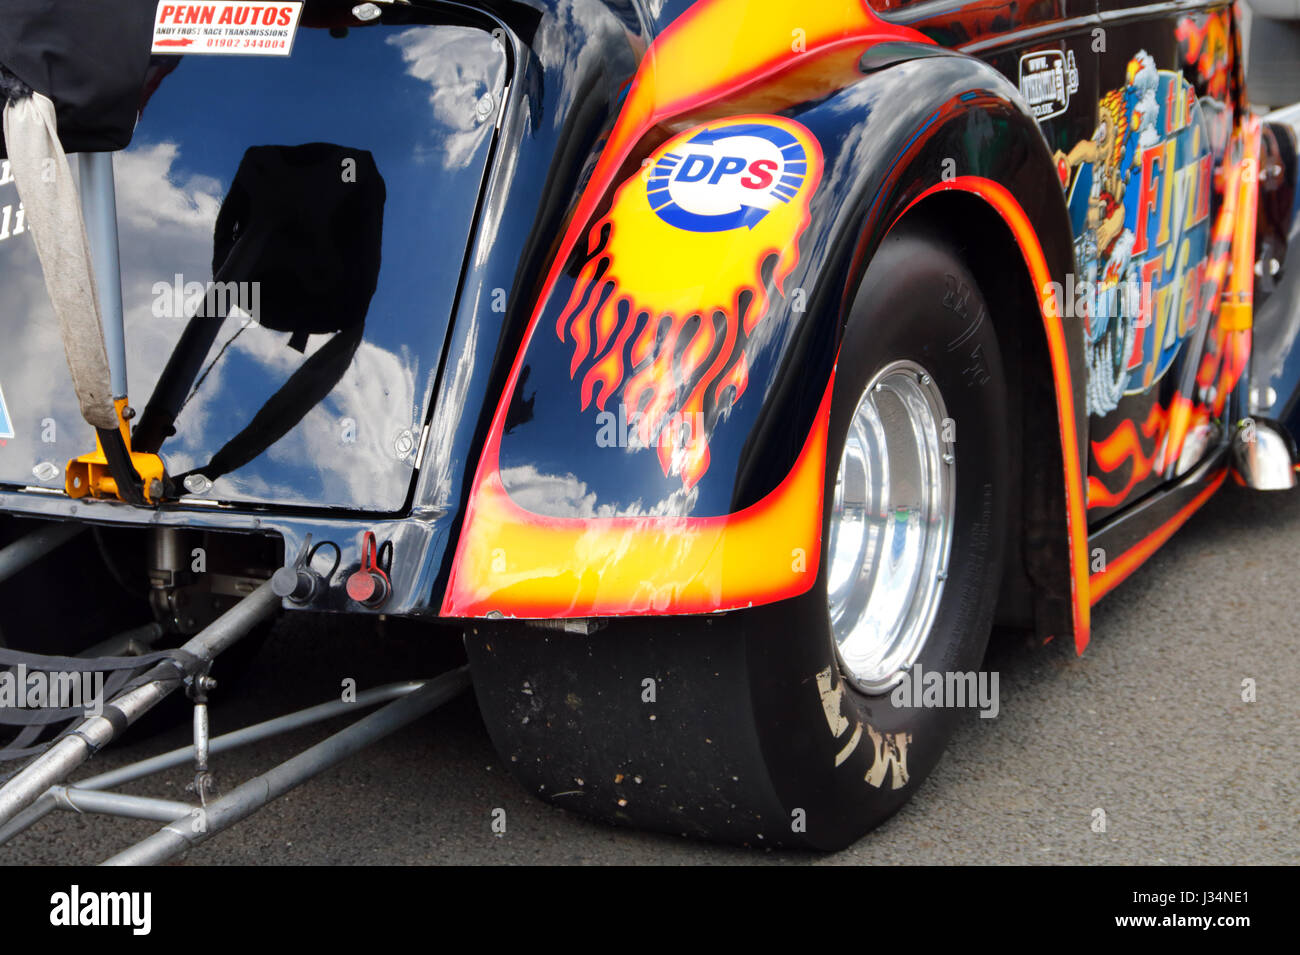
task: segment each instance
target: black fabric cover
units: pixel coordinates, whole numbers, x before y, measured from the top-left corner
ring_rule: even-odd
[[[0,0],[0,65],[55,103],[61,142],[67,152],[117,151],[130,144],[150,56],[153,18],[158,0]],[[0,156],[7,155],[0,140]]]
[[[339,331],[362,323],[376,288],[380,264],[385,185],[370,151],[325,143],[312,143],[293,146],[266,145],[247,149],[215,222],[212,270],[215,280],[261,283],[261,324],[275,330],[292,332],[303,342],[306,335]],[[345,179],[345,160],[351,168]]]
[[[199,473],[212,481],[245,465],[283,437],[335,388],[346,372],[362,340],[367,315],[380,270],[386,185],[370,151],[327,143],[311,143],[293,146],[256,146],[246,150],[216,219],[212,268],[215,282],[258,282],[260,293],[258,323],[271,330],[289,333],[288,347],[304,353],[310,334],[335,333],[300,365],[246,426],[215,453],[207,464],[171,478],[178,487],[189,474]],[[156,448],[174,432],[174,423],[201,359],[210,349],[223,316],[192,317],[161,377],[135,431],[136,447]]]

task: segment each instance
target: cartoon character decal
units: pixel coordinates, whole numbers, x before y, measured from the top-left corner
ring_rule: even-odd
[[[656,448],[664,476],[677,475],[687,490],[696,484],[709,466],[708,436],[747,387],[746,344],[768,310],[768,285],[762,270],[772,263],[771,286],[778,290],[798,261],[798,240],[809,221],[809,201],[821,180],[822,150],[808,130],[792,120],[770,115],[747,115],[719,120],[682,132],[654,150],[641,171],[619,186],[610,211],[589,231],[589,255],[555,328],[560,340],[572,345],[570,376],[581,381],[581,408],[617,408],[644,448]]]
[[[1097,127],[1092,137],[1055,156],[1070,208],[1079,273],[1074,302],[1063,303],[1085,322],[1085,360],[1088,368],[1087,405],[1090,415],[1103,416],[1116,408],[1124,395],[1147,392],[1163,376],[1196,323],[1210,230],[1209,209],[1213,164],[1206,124],[1194,90],[1178,72],[1159,70],[1150,54],[1140,51],[1128,62],[1126,86],[1106,93],[1099,102]]]

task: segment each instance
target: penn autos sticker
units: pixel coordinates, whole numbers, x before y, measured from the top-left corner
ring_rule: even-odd
[[[5,400],[2,388],[0,388],[0,442],[11,439],[15,436],[12,425],[12,420],[9,414]]]
[[[773,286],[784,295],[783,283],[798,262],[798,240],[809,221],[809,203],[821,180],[822,152],[813,135],[798,122],[772,115],[744,115],[714,121],[679,133],[653,151],[639,171],[617,189],[609,213],[589,230],[589,253],[555,329],[561,341],[572,344],[570,377],[579,381],[582,411],[594,402],[602,413],[614,396],[643,448],[656,448],[663,474],[680,476],[684,488],[692,488],[709,468],[708,433],[745,391],[748,378],[747,341],[769,309],[764,267],[771,263]]]
[[[299,0],[271,0],[267,2],[245,2],[241,0],[162,0],[156,10],[151,51],[156,54],[206,54],[288,56],[291,52],[303,3]]]
[[[1066,113],[1072,95],[1079,90],[1079,75],[1073,51],[1049,50],[1023,54],[1019,63],[1019,89],[1029,105],[1036,120],[1041,121]]]
[[[1147,392],[1165,374],[1196,323],[1209,239],[1213,165],[1208,127],[1193,87],[1178,72],[1158,69],[1151,55],[1142,50],[1127,63],[1126,85],[1103,95],[1094,136],[1055,156],[1067,195],[1079,268],[1077,307],[1068,295],[1064,314],[1078,314],[1085,322],[1085,360],[1088,366],[1087,408],[1091,415],[1103,415],[1115,409],[1123,396]]]

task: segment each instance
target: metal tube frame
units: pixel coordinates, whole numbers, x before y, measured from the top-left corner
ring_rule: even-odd
[[[0,549],[0,583],[40,559],[86,529],[87,525],[75,522],[57,522],[33,531]]]
[[[468,668],[463,666],[430,680],[390,684],[361,693],[352,701],[331,701],[211,739],[196,715],[195,745],[184,747],[89,778],[71,786],[64,784],[67,776],[185,681],[201,690],[209,662],[279,608],[281,602],[268,580],[181,647],[176,659],[163,661],[104,705],[102,714],[87,718],[0,787],[0,845],[57,809],[167,822],[164,829],[107,860],[105,865],[152,864],[173,858],[258,811],[274,799],[453,698],[469,684]],[[386,705],[209,804],[200,790],[200,805],[111,792],[107,788],[178,766],[198,755],[199,780],[206,774],[206,756],[341,715],[345,711],[380,703]],[[62,525],[38,531],[0,550],[0,572],[12,565],[16,571],[63,542],[82,527]],[[150,642],[159,635],[156,626],[137,629],[106,642],[100,647]],[[196,713],[207,704],[202,693],[196,696]]]
[[[114,398],[127,397],[127,368],[120,266],[118,226],[112,153],[81,153],[79,157],[80,199],[101,310],[101,320],[110,372],[111,389]]]
[[[0,828],[38,800],[50,787],[65,781],[69,774],[178,687],[178,668],[188,677],[192,677],[279,607],[280,599],[273,593],[269,579],[180,648],[187,655],[185,664],[161,663],[147,674],[148,681],[120,693],[105,705],[102,714],[86,718],[72,731],[30,762],[0,789]]]
[[[172,822],[189,816],[195,807],[183,802],[84,789],[76,787],[54,786],[48,792],[56,808],[80,813],[95,813],[127,818]]]
[[[263,774],[251,779],[225,795],[192,812],[193,819],[172,821],[157,832],[105,861],[104,866],[145,865],[160,864],[185,854],[191,848],[252,815],[282,795],[360,750],[410,723],[458,695],[469,683],[468,667],[461,667],[422,684],[419,689],[402,696]]]
[[[0,846],[56,810],[168,822],[162,830],[105,861],[105,865],[156,864],[175,857],[258,811],[271,801],[369,745],[452,699],[469,684],[468,668],[461,667],[433,679],[387,684],[358,693],[354,701],[331,700],[210,739],[210,751],[213,755],[382,703],[387,704],[292,758],[205,806],[107,791],[112,787],[156,774],[189,762],[195,756],[194,746],[183,747],[93,776],[71,785],[52,785],[0,828]]]

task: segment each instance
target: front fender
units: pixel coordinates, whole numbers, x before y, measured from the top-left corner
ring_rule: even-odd
[[[846,311],[858,279],[885,233],[909,208],[937,191],[963,189],[995,207],[1021,245],[1026,270],[1043,294],[1073,268],[1066,208],[1045,142],[1011,84],[981,61],[936,48],[908,31],[872,22],[855,42],[838,38],[753,82],[702,95],[630,136],[617,123],[535,312],[493,420],[477,470],[442,609],[443,615],[551,617],[720,611],[781,599],[807,590],[817,578],[829,386]],[[704,131],[715,137],[731,123],[744,123],[798,153],[788,203],[757,222],[697,239],[704,221],[654,217],[654,197],[667,201],[664,168]],[[1045,317],[1069,479],[1064,481],[1082,546],[1080,335]],[[661,71],[672,66],[671,49],[645,59]],[[619,122],[637,107],[636,83]]]

